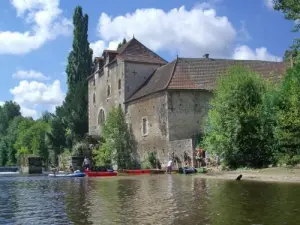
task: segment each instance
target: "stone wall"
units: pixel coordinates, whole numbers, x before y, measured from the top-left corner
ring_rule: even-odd
[[[89,107],[89,135],[97,135],[101,134],[101,127],[98,123],[98,116],[101,109],[104,110],[105,119],[111,110],[111,108],[120,105],[124,108],[123,104],[125,100],[124,97],[124,84],[125,86],[124,77],[124,61],[118,60],[106,68],[105,66],[101,72],[95,74],[94,77],[89,80],[89,99],[88,103]],[[108,96],[108,89],[110,89],[110,93]],[[95,103],[94,100],[94,93],[95,95]]]
[[[126,119],[129,124],[131,128],[137,144],[137,149],[140,162],[141,161],[145,160],[149,152],[157,152],[157,156],[160,160],[168,157],[168,146],[167,142],[168,136],[167,132],[168,128],[167,119],[167,98],[165,92],[161,92],[128,104],[127,108]],[[143,135],[143,119],[146,119],[147,123],[147,133]]]
[[[69,170],[69,167],[72,163],[74,170],[82,170],[82,166],[84,158],[85,157],[79,156],[75,156],[63,155],[59,155],[58,158],[58,165],[59,169],[64,171],[65,170]]]
[[[169,144],[170,151],[171,153],[174,152],[174,156],[178,159],[177,164],[174,166],[178,168],[184,166],[184,152],[186,151],[189,157],[190,157],[189,166],[194,166],[193,153],[193,152],[195,148],[195,140],[191,138],[190,139],[186,139],[180,140],[170,141]]]
[[[43,165],[42,160],[40,157],[30,156],[21,156],[20,159],[20,169],[22,173],[35,174],[42,174],[43,169]]]
[[[213,94],[210,92],[198,90],[172,90],[168,92],[168,117],[169,139],[170,141],[177,140],[187,139],[191,138],[200,133],[201,133],[204,120],[204,118],[207,114],[208,110],[208,104]]]

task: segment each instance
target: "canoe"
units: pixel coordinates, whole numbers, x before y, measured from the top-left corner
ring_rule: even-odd
[[[151,170],[149,169],[138,169],[136,170],[125,170],[121,171],[131,175],[137,175],[146,174],[150,174],[151,172]]]
[[[62,174],[63,173],[54,174],[52,173],[47,176],[51,177],[85,177],[86,175],[85,173],[79,172],[74,172],[76,173]]]
[[[99,172],[95,171],[86,171],[85,174],[89,177],[104,177],[113,176],[117,176],[118,174],[117,172],[113,171],[97,171]]]

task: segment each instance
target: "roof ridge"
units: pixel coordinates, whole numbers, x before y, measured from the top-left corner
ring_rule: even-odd
[[[194,57],[178,57],[178,59],[185,60],[195,60],[212,61],[216,60],[223,61],[227,61],[244,62],[258,62],[271,63],[275,63],[273,64],[278,63],[278,64],[280,63],[284,63],[284,61],[276,61],[260,60],[255,60],[257,59],[253,60],[249,59],[245,60],[241,59],[232,59],[228,58],[230,59],[218,58],[202,58],[198,57],[200,58]]]
[[[130,40],[130,41],[125,44],[126,45],[118,55],[119,56],[120,56],[124,53],[126,49],[129,45],[129,43],[130,43],[134,40],[139,43],[139,44],[145,48],[150,52],[152,53],[161,60],[165,62],[166,63],[168,63],[168,61],[163,58],[153,51],[138,40],[134,37]]]
[[[175,73],[175,70],[177,66],[178,60],[180,58],[176,58],[172,72],[172,73],[169,80],[163,90],[167,89],[171,82]]]

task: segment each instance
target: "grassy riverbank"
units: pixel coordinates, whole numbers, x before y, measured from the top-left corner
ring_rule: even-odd
[[[238,175],[242,174],[243,176],[241,180],[266,181],[264,182],[285,182],[300,183],[300,167],[294,167],[290,168],[284,167],[273,167],[275,168],[255,169],[249,169],[245,170],[243,169],[231,171],[222,171],[215,169],[209,169],[209,171],[205,174],[199,174],[199,176],[206,178],[225,179],[230,180],[234,180]]]

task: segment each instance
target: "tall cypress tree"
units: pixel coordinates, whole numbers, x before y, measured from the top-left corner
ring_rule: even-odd
[[[88,87],[87,78],[92,72],[92,56],[93,52],[91,48],[90,50],[88,39],[88,15],[82,13],[82,8],[79,6],[77,6],[74,13],[73,18],[73,23],[74,27],[73,34],[74,36],[73,41],[72,50],[69,55],[67,69],[66,68],[67,78],[68,90],[66,98],[61,109],[59,109],[63,111],[63,119],[64,121],[70,129],[77,140],[82,138],[88,131]]]

